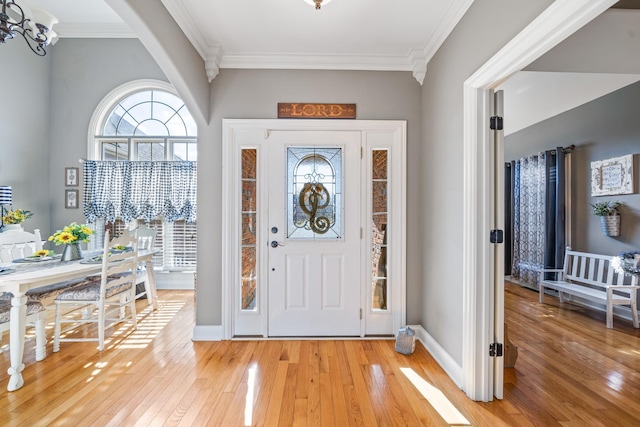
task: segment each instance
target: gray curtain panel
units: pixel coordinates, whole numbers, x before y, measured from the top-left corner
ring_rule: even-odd
[[[546,171],[545,152],[521,159],[515,162],[515,175],[513,217],[513,254],[511,274],[513,278],[518,279],[530,285],[536,285],[538,277],[537,270],[544,268],[545,245],[545,227]]]
[[[565,182],[570,179],[565,170],[565,162],[566,150],[561,147],[511,162],[505,169],[505,195],[506,199],[505,216],[506,238],[505,263],[511,267],[504,270],[514,278],[532,286],[537,285],[538,269],[547,268],[562,268],[566,239],[566,205]]]

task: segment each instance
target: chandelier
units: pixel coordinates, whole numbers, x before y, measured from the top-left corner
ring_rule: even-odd
[[[303,0],[307,3],[313,5],[315,5],[315,9],[317,10],[321,9],[321,5],[325,5],[331,2],[333,0]]]
[[[37,55],[42,56],[46,55],[45,47],[56,37],[56,33],[52,29],[53,25],[58,22],[57,18],[42,9],[36,8],[30,9],[22,0],[19,5],[15,0],[0,0],[1,7],[0,16],[0,42],[4,43],[18,35],[23,37],[32,51]]]

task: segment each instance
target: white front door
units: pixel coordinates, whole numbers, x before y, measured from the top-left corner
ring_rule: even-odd
[[[359,336],[361,332],[361,298],[362,286],[360,262],[361,234],[361,133],[357,131],[272,131],[268,139],[269,176],[268,207],[268,336]]]
[[[258,336],[338,336],[391,335],[406,323],[406,275],[405,271],[406,225],[405,215],[406,195],[406,123],[397,121],[321,120],[229,120],[223,120],[223,239],[222,286],[224,338]]]

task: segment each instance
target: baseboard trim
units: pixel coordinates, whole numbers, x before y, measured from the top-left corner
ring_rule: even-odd
[[[222,325],[195,325],[193,332],[192,341],[221,341],[223,334],[222,335],[223,330]]]
[[[195,278],[194,280],[195,273],[191,272],[175,272],[177,271],[167,272],[155,271],[156,287],[159,290],[195,290]]]
[[[455,362],[455,361],[421,325],[409,325],[416,333],[416,337],[457,386],[462,390],[463,380],[463,372],[462,367]]]

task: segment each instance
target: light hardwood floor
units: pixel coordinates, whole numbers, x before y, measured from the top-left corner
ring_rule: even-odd
[[[537,293],[507,283],[505,312],[511,339],[520,349],[516,367],[505,371],[505,400],[483,403],[470,401],[452,382],[419,343],[410,357],[395,353],[393,340],[280,340],[191,342],[195,310],[192,291],[160,291],[160,310],[153,314],[141,300],[139,330],[117,329],[104,352],[98,352],[94,343],[63,343],[60,353],[50,353],[44,362],[34,362],[32,341],[27,344],[28,353],[24,373],[26,385],[16,392],[6,392],[8,351],[0,355],[0,425],[106,426],[149,425],[222,426],[260,425],[303,426],[391,425],[432,426],[462,425],[485,426],[635,426],[640,425],[640,334],[629,322],[615,318],[613,330],[605,329],[604,316],[567,303],[562,307],[551,297],[541,306],[537,301]],[[409,381],[415,375],[424,395]]]

